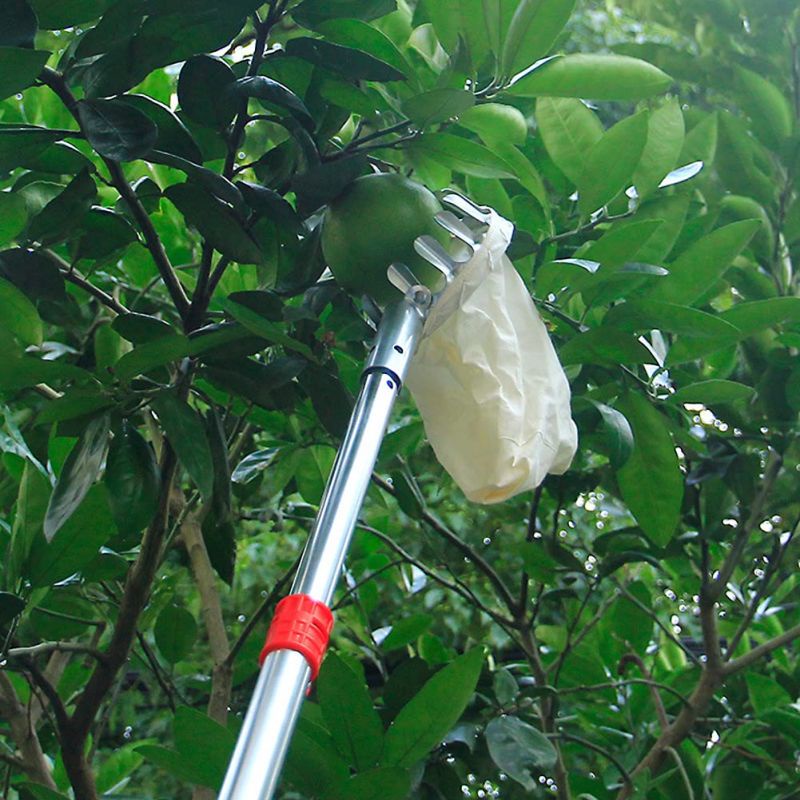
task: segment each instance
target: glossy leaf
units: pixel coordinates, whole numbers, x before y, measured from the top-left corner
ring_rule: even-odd
[[[305,0],[292,10],[292,16],[297,23],[307,28],[314,29],[321,24],[331,19],[346,18],[356,18],[368,21],[384,16],[395,10],[396,6],[396,0]]]
[[[473,695],[483,664],[483,653],[481,648],[476,648],[461,656],[435,674],[401,710],[386,733],[384,750],[381,761],[382,765],[411,766],[427,754],[432,747],[439,743],[460,717]]]
[[[197,636],[197,624],[193,615],[184,608],[170,603],[159,614],[153,630],[156,644],[162,656],[171,664],[175,664],[181,661],[189,654]]]
[[[202,421],[196,412],[173,392],[166,391],[159,394],[151,401],[151,405],[156,413],[170,443],[183,466],[204,497],[210,500],[213,490],[213,480],[214,472],[211,453]]]
[[[692,304],[706,292],[725,272],[732,261],[750,241],[760,227],[760,220],[746,220],[732,223],[716,230],[694,243],[681,254],[678,259],[669,265],[670,274],[651,291],[649,296],[660,301],[682,304]]]
[[[275,106],[286,110],[300,122],[304,127],[313,132],[315,123],[311,115],[302,100],[293,92],[282,84],[263,75],[257,75],[238,79],[227,87],[227,91],[239,97],[253,97],[270,106]]]
[[[78,105],[78,115],[89,142],[100,155],[115,161],[129,161],[143,157],[158,141],[158,127],[148,116],[141,111],[119,100],[92,99],[80,101]]]
[[[27,238],[48,245],[60,241],[74,233],[74,228],[89,209],[97,194],[96,184],[88,171],[84,170],[73,179],[64,190],[51,200],[37,215],[33,217],[27,230]]]
[[[328,653],[318,677],[317,688],[323,717],[340,753],[361,772],[377,764],[383,747],[383,726],[364,682],[355,671],[334,653]]]
[[[26,563],[22,571],[33,587],[45,587],[64,579],[86,567],[97,555],[99,549],[113,537],[116,531],[109,507],[107,493],[102,483],[91,487],[81,502],[64,522],[48,543],[43,536],[38,536],[33,543]]]
[[[425,135],[414,141],[410,148],[413,153],[420,153],[449,168],[467,175],[485,178],[513,178],[514,176],[508,164],[486,147],[475,142],[447,133],[434,133]]]
[[[717,379],[711,379],[680,387],[669,398],[670,403],[695,403],[709,405],[751,400],[755,393],[755,389],[744,384],[729,380]]]
[[[541,134],[548,153],[560,170],[576,185],[585,171],[589,152],[603,138],[603,128],[596,115],[579,100],[564,98],[541,98],[536,105],[536,116]]]
[[[392,629],[386,637],[381,643],[384,650],[389,651],[404,647],[412,643],[421,635],[430,628],[433,622],[433,618],[427,614],[415,614],[401,619],[392,625]]]
[[[457,117],[464,111],[472,107],[476,101],[473,93],[465,90],[444,88],[446,89],[435,89],[409,98],[401,104],[402,111],[411,121],[422,127],[438,122],[443,122],[453,117]]]
[[[548,54],[557,37],[565,26],[575,8],[576,0],[522,0],[517,5],[506,34],[501,56],[501,70],[504,75],[513,75],[530,66]]]
[[[7,170],[22,164],[26,160],[35,157],[43,152],[53,143],[64,137],[61,133],[52,131],[42,127],[30,126],[0,126],[0,169]]]
[[[637,101],[664,92],[673,80],[658,68],[642,60],[620,55],[574,54],[552,59],[537,66],[517,79],[509,89],[512,94],[524,97],[575,97],[599,100],[622,100]]]
[[[677,164],[683,147],[685,132],[683,114],[677,99],[673,98],[649,114],[647,138],[641,157],[633,175],[633,182],[639,197],[643,199],[654,191]]]
[[[160,474],[152,448],[127,420],[115,430],[108,452],[104,480],[109,492],[109,500],[117,528],[122,532],[138,532],[148,525],[156,512],[159,492]]]
[[[657,545],[664,546],[672,539],[678,523],[683,495],[683,480],[674,446],[664,418],[649,401],[635,394],[629,394],[620,400],[619,407],[631,424],[634,434],[635,447],[632,454],[622,469],[617,472],[617,479],[623,499],[648,537]]]
[[[160,151],[167,152],[191,162],[198,164],[202,163],[202,154],[197,144],[184,124],[176,114],[167,106],[148,96],[139,94],[131,94],[120,97],[119,101],[141,112],[156,125],[158,132],[156,140],[152,147]]]
[[[128,381],[137,375],[146,373],[156,368],[164,366],[189,354],[191,347],[190,341],[183,335],[176,334],[158,338],[135,346],[132,350],[121,357],[114,367],[114,374],[119,380]]]
[[[27,0],[5,0],[3,8],[0,14],[0,46],[4,46],[16,48],[33,48],[34,40],[38,27],[38,22],[35,14]]]
[[[49,542],[78,507],[98,477],[108,451],[110,426],[110,418],[104,414],[91,421],[71,452],[60,474],[49,503],[44,522],[44,535]]]
[[[557,755],[553,746],[541,732],[527,723],[514,716],[500,716],[490,721],[486,728],[485,735],[490,754],[497,767],[531,792],[538,786],[533,774],[540,774],[552,769],[556,762]]]
[[[30,86],[41,72],[51,53],[44,51],[34,50],[23,47],[0,46],[0,101]]]
[[[4,565],[4,585],[9,588],[16,586],[34,542],[41,537],[41,532],[52,488],[50,482],[41,470],[28,460],[24,468],[16,501],[16,506],[10,541]]]
[[[587,154],[584,169],[578,180],[579,198],[579,207],[583,214],[588,214],[610,202],[629,185],[642,155],[647,137],[648,117],[646,113],[640,113],[622,120],[606,132]]]
[[[40,344],[42,340],[42,324],[36,309],[23,293],[7,280],[0,278],[0,327],[18,337],[23,344]]]
[[[262,261],[263,256],[259,246],[243,226],[231,209],[200,187],[185,183],[171,186],[163,192],[175,205],[187,219],[213,247],[232,260],[244,264],[256,264]]]
[[[205,125],[222,128],[232,120],[238,108],[238,100],[229,90],[237,78],[224,60],[215,56],[199,55],[188,59],[180,71],[177,90],[180,106],[189,118]]]
[[[335,44],[319,39],[307,37],[297,37],[289,40],[286,45],[286,51],[289,56],[299,58],[342,75],[350,79],[377,81],[400,81],[406,79],[405,73],[369,54],[354,48]]]

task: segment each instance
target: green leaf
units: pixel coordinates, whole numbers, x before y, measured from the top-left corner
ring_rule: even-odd
[[[649,401],[635,394],[628,394],[619,401],[618,405],[629,421],[633,429],[635,442],[634,451],[622,469],[617,471],[617,478],[622,498],[647,536],[657,545],[664,546],[669,543],[678,525],[683,497],[683,480],[674,446],[664,418]]]
[[[347,763],[338,755],[331,737],[319,726],[308,723],[302,718],[293,735],[284,771],[284,778],[306,797],[345,798],[344,789],[347,784],[350,771]]]
[[[82,127],[91,146],[103,157],[116,161],[130,161],[143,157],[158,141],[158,127],[148,116],[141,111],[119,100],[93,99],[78,101],[78,114]]]
[[[203,159],[200,149],[189,131],[177,115],[167,106],[148,96],[139,94],[122,95],[118,100],[126,105],[138,110],[151,120],[157,127],[158,135],[153,147],[160,151],[169,153],[196,164],[201,164]]]
[[[287,55],[305,60],[317,66],[328,69],[349,79],[377,81],[385,82],[406,80],[405,73],[365,52],[352,48],[308,37],[298,37],[289,40],[285,46]]]
[[[382,31],[360,19],[346,18],[328,19],[316,27],[328,41],[354,48],[367,53],[388,64],[404,74],[410,79],[415,80],[415,71],[406,58],[391,39]],[[368,3],[358,2],[359,6],[364,7]]]
[[[100,207],[95,207],[88,212],[81,221],[81,231],[74,252],[74,259],[82,259],[101,260],[118,253],[134,242],[139,241],[136,232],[125,217],[108,209]]]
[[[580,54],[553,58],[521,76],[511,86],[509,90],[514,95],[525,97],[573,97],[600,100],[620,100],[637,101],[664,92],[672,82],[672,78],[653,65],[639,59],[620,55]]]
[[[159,318],[134,312],[118,315],[111,324],[113,329],[124,338],[136,345],[154,341],[165,336],[174,336],[174,331],[171,326]]]
[[[721,315],[721,319],[738,329],[743,336],[748,336],[763,330],[787,323],[795,323],[800,322],[800,297],[778,297],[764,300],[760,300],[738,303],[725,311]]]
[[[0,126],[0,168],[4,171],[9,170],[42,153],[53,143],[63,138],[63,134],[39,127],[11,125],[5,126]]]
[[[585,171],[588,155],[591,150],[603,137],[603,128],[597,116],[579,100],[567,98],[540,98],[536,104],[536,117],[545,147],[556,166],[576,185]]]
[[[96,197],[97,189],[95,182],[87,170],[83,170],[80,174],[73,178],[63,191],[47,203],[39,213],[32,218],[26,234],[27,239],[49,245],[58,242],[74,234],[74,229],[84,216]]]
[[[27,356],[19,357],[7,354],[0,362],[0,390],[11,391],[34,386],[40,383],[44,383],[53,386],[69,380],[86,380],[91,378],[91,374],[85,370],[65,363]]]
[[[642,154],[633,176],[633,182],[641,201],[651,194],[660,184],[662,180],[677,164],[683,147],[685,131],[683,114],[677,98],[672,98],[649,115],[647,138]]]
[[[96,785],[99,793],[106,794],[123,782],[142,764],[143,756],[135,750],[138,743],[133,742],[116,749],[105,757],[97,772]]]
[[[187,356],[191,350],[191,343],[188,338],[180,334],[170,334],[145,343],[136,345],[134,349],[122,356],[113,368],[115,376],[122,381],[128,381],[138,375],[146,373],[158,367],[162,367],[180,358]]]
[[[21,91],[32,84],[41,72],[50,56],[50,52],[17,47],[0,46],[0,100],[4,99]]]
[[[561,348],[559,355],[562,365],[594,363],[598,362],[612,364],[646,364],[653,363],[655,357],[633,336],[611,328],[601,327],[584,332],[575,336]]]
[[[214,472],[211,452],[204,427],[198,414],[172,391],[166,391],[157,395],[150,403],[155,411],[171,445],[175,451],[180,461],[206,500],[211,498],[213,490],[213,480]]]
[[[405,800],[409,795],[411,784],[411,780],[407,770],[391,767],[381,767],[354,775],[347,784],[342,795],[349,800]]]
[[[0,46],[7,46],[15,48],[32,48],[38,27],[36,15],[27,0],[4,0],[3,8],[0,14]]]
[[[490,50],[490,39],[484,16],[482,0],[424,0],[421,4],[432,24],[440,43],[449,54],[454,55],[460,50],[460,56],[477,69]]]
[[[602,419],[603,424],[604,436],[610,463],[616,469],[621,468],[629,458],[633,451],[634,445],[633,431],[626,417],[619,411],[605,404],[591,401],[598,411]]]
[[[299,200],[298,208],[301,213],[313,211],[337,197],[354,179],[369,172],[369,163],[365,155],[361,154],[311,166],[308,170],[295,174],[291,184]]]
[[[10,541],[4,566],[5,571],[4,578],[5,585],[10,588],[15,587],[22,573],[23,566],[27,560],[31,549],[37,537],[41,538],[41,532],[51,492],[51,486],[46,476],[30,461],[26,461],[17,497],[15,512]]]
[[[238,109],[239,100],[228,91],[236,80],[236,76],[224,60],[215,56],[205,55],[197,55],[187,60],[180,72],[177,90],[181,109],[189,118],[204,125],[221,129],[230,123]]]
[[[576,0],[521,0],[517,6],[508,28],[502,50],[501,61],[501,74],[506,75],[513,75],[530,66],[548,54],[556,39],[567,23],[576,5]]]
[[[63,524],[49,544],[43,536],[38,536],[33,542],[27,562],[23,570],[23,576],[35,587],[49,586],[68,577],[88,565],[96,556],[100,548],[110,540],[116,532],[109,508],[107,493],[103,484],[97,484],[90,489],[80,504]]]
[[[396,0],[304,0],[292,10],[292,17],[299,25],[311,29],[315,29],[324,22],[342,17],[359,19],[368,21],[382,17],[396,10]]]
[[[0,191],[0,245],[4,245],[15,239],[23,230],[27,223],[27,209],[23,197],[18,194],[7,191]]]
[[[690,384],[682,387],[667,398],[670,403],[681,404],[698,404],[711,405],[723,403],[731,403],[750,400],[755,393],[755,389],[744,384],[733,381],[720,379],[711,379]]]
[[[186,218],[214,248],[233,261],[244,264],[259,264],[263,259],[263,255],[258,245],[245,228],[231,209],[201,187],[187,183],[172,185],[163,192]]]
[[[443,122],[458,116],[464,111],[475,105],[475,95],[471,92],[460,89],[443,88],[431,90],[404,100],[401,104],[401,110],[410,120],[421,127],[425,127],[436,122]]]
[[[263,75],[258,75],[241,78],[228,86],[227,90],[238,97],[256,98],[268,106],[276,106],[280,109],[285,109],[301,123],[310,132],[314,131],[315,123],[313,118],[303,102],[297,95],[281,83]]]
[[[794,126],[794,113],[790,103],[780,89],[763,76],[738,65],[735,70],[739,90],[738,94],[742,108],[752,121],[756,132],[761,140],[768,146],[777,149],[792,133]]]
[[[45,173],[50,173],[56,175],[73,175],[85,169],[92,173],[96,172],[96,167],[90,159],[71,144],[63,142],[57,142],[47,146],[44,150],[32,156],[26,157],[20,160],[20,164],[29,170]]]
[[[645,332],[656,329],[693,338],[711,338],[727,340],[735,340],[739,332],[724,316],[714,315],[692,308],[671,303],[664,303],[653,300],[632,300],[612,307],[604,319],[604,323],[631,332]]]
[[[755,713],[756,717],[761,717],[766,713],[777,708],[791,705],[793,699],[787,691],[776,681],[764,675],[754,672],[748,672],[745,677],[749,699]]]
[[[556,763],[557,755],[553,746],[545,736],[535,728],[514,716],[501,716],[491,720],[486,727],[485,734],[490,755],[498,768],[530,791],[535,791],[538,785],[531,772],[538,774],[551,770]]]
[[[49,542],[81,503],[96,480],[103,465],[108,449],[110,426],[110,418],[106,413],[90,421],[68,457],[60,474],[49,503],[44,522],[44,534]]]
[[[760,220],[745,220],[732,223],[716,230],[700,239],[687,248],[669,267],[670,274],[661,281],[648,293],[650,298],[666,302],[689,305],[698,300],[724,274],[731,262],[746,246],[761,226]]]
[[[584,171],[578,179],[579,199],[579,207],[582,213],[586,215],[606,205],[630,184],[642,154],[647,137],[648,117],[647,112],[642,112],[624,119],[608,130],[586,155]]]
[[[0,628],[5,628],[14,618],[20,614],[25,607],[26,603],[23,597],[8,592],[0,591]]]
[[[244,210],[244,202],[241,194],[235,185],[221,174],[176,155],[158,150],[150,150],[145,157],[148,162],[166,165],[182,171],[193,181],[199,184],[217,198],[232,206],[237,213],[241,215]]]
[[[39,345],[42,340],[42,323],[36,309],[26,296],[13,285],[4,279],[0,277],[0,325],[13,334],[23,343],[29,345]]]
[[[155,641],[161,655],[171,664],[175,664],[181,661],[190,653],[197,636],[197,624],[193,615],[184,608],[170,603],[161,611],[156,620],[153,630]]]
[[[129,421],[124,420],[120,427],[116,428],[108,453],[104,480],[108,489],[112,514],[120,532],[138,532],[148,525],[157,510],[160,481],[159,469],[152,449]]]
[[[432,748],[439,744],[461,716],[472,697],[483,665],[483,652],[481,648],[476,648],[461,656],[435,674],[401,710],[386,733],[384,750],[381,761],[382,765],[410,766],[425,757]]]
[[[383,726],[364,682],[347,664],[334,653],[329,653],[322,666],[317,683],[317,690],[324,720],[340,753],[359,771],[368,769],[376,764],[383,747]]]
[[[430,133],[415,140],[407,147],[411,152],[421,154],[449,168],[464,174],[484,178],[515,178],[514,174],[508,164],[489,149],[476,142],[449,133]]]
[[[381,643],[381,648],[387,652],[404,647],[413,642],[429,629],[433,622],[433,617],[428,614],[415,614],[403,618],[392,624],[391,631]]]
[[[267,341],[278,344],[303,355],[315,362],[317,360],[310,349],[304,344],[289,336],[280,325],[267,319],[257,312],[234,300],[232,295],[222,301],[223,308],[232,316],[254,334],[263,338]]]
[[[48,30],[57,30],[88,22],[101,16],[106,9],[112,4],[113,0],[28,0],[36,14],[41,28]]]

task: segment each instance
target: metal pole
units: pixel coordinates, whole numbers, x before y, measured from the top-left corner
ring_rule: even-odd
[[[417,344],[431,299],[430,293],[422,287],[413,287],[403,301],[387,308],[380,325],[375,344],[365,367],[362,386],[324,494],[292,588],[292,595],[304,595],[326,606],[330,605],[393,406]],[[269,800],[274,793],[311,674],[309,663],[304,655],[294,650],[284,649],[269,653],[265,660],[218,800]]]

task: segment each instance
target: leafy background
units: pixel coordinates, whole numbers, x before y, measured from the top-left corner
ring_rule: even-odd
[[[795,263],[799,241],[800,14],[791,0],[530,0],[291,0],[181,3],[165,0],[6,0],[0,9],[0,393],[2,397],[0,758],[4,798],[215,797],[253,685],[266,621],[290,581],[357,387],[375,310],[321,278],[320,212],[356,175],[396,169],[437,190],[453,185],[515,220],[512,256],[548,325],[570,378],[582,446],[570,473],[501,506],[468,505],[430,454],[414,404],[403,398],[387,435],[338,596],[333,647],[295,733],[281,798],[692,798],[795,798],[800,734],[796,566],[800,316]]]

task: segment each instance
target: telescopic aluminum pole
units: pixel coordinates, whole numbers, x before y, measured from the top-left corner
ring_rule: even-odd
[[[374,346],[362,375],[362,385],[289,596],[278,605],[265,646],[265,660],[218,800],[268,800],[273,797],[309,681],[315,677],[328,640],[332,619],[329,608],[394,403],[403,383],[431,302],[431,293],[421,285],[409,289],[403,301],[389,307],[383,315]]]

